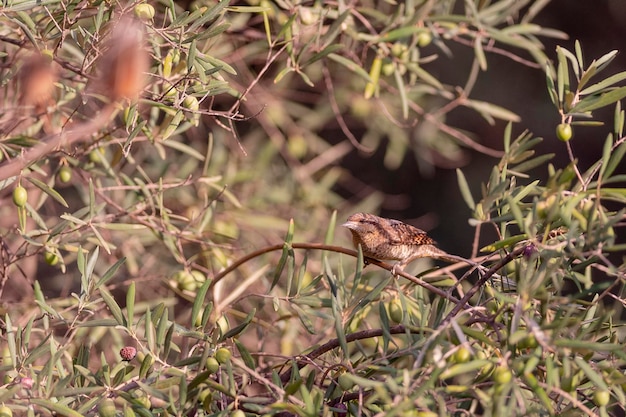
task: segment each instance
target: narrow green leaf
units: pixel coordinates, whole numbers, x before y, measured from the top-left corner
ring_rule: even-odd
[[[333,242],[336,226],[337,216],[337,212],[338,211],[334,210],[331,215],[330,221],[329,221],[327,229],[324,240],[324,242],[327,246]]]
[[[190,146],[184,143],[177,141],[164,141],[160,143],[163,144],[162,145],[178,151],[182,153],[186,154],[200,161],[204,161],[205,156]]]
[[[163,340],[163,357],[166,358],[170,355],[170,351],[172,348],[172,337],[174,337],[174,331],[176,328],[176,323],[172,323],[167,329],[167,332],[165,333],[165,337]]]
[[[507,203],[511,213],[512,213],[515,220],[519,228],[524,232],[526,232],[524,225],[525,226],[524,218],[520,209],[513,199],[508,195],[507,194],[506,199]]]
[[[597,72],[601,71],[609,65],[616,56],[618,54],[618,50],[613,50],[608,53],[607,53],[600,58],[594,61],[597,67]]]
[[[523,173],[537,167],[542,165],[553,158],[554,154],[550,153],[550,154],[541,155],[536,158],[530,159],[511,168],[512,172],[513,170],[517,173]]]
[[[340,44],[331,44],[326,47],[321,51],[316,53],[303,64],[302,67],[305,67],[313,63],[326,57],[330,54],[341,50],[344,46]]]
[[[156,344],[162,349],[164,345],[166,334],[170,323],[168,319],[168,309],[164,308],[161,316],[156,327],[155,338]]]
[[[320,45],[324,47],[332,43],[341,31],[341,27],[345,20],[350,16],[352,12],[348,7],[344,12],[340,14],[337,18],[331,25],[326,32],[320,39]]]
[[[209,55],[202,55],[202,56],[198,58],[203,61],[207,62],[213,66],[219,68],[232,75],[237,75],[237,73],[235,69],[224,61],[221,60],[213,56]]]
[[[510,151],[511,136],[512,130],[512,122],[507,123],[507,124],[505,128],[503,142],[504,140],[504,151],[507,155]]]
[[[474,42],[474,51],[475,57],[477,60],[482,71],[486,71],[487,69],[487,62],[486,58],[482,44],[482,41],[481,37],[477,36]]]
[[[492,116],[497,119],[505,120],[514,122],[518,122],[521,120],[518,115],[509,110],[491,103],[475,100],[467,100],[465,103],[466,106],[473,109],[477,111],[483,115],[487,115]]]
[[[243,332],[248,326],[254,317],[256,313],[256,308],[253,308],[247,316],[242,323],[233,328],[228,331],[218,339],[218,343],[222,342],[226,340],[234,337]]]
[[[591,66],[586,70],[584,71],[578,84],[577,89],[578,90],[582,89],[590,80],[596,72],[596,68],[595,66]]]
[[[606,179],[610,178],[613,173],[617,167],[622,163],[622,160],[626,152],[626,142],[623,142],[616,148],[611,152],[611,155],[604,172],[604,175]]]
[[[614,114],[614,129],[615,137],[620,138],[622,137],[624,125],[624,111],[621,110],[621,100],[616,103]]]
[[[204,304],[207,292],[212,282],[212,279],[207,279],[197,291],[192,308],[190,328],[195,328],[196,324],[196,320]]]
[[[613,139],[613,134],[609,133],[606,139],[604,144],[602,158],[600,162],[600,169],[598,177],[603,180],[607,178],[604,175],[606,169],[610,160],[612,151]]]
[[[409,107],[407,94],[405,85],[404,84],[404,80],[398,66],[394,66],[394,79],[396,83],[400,97],[400,101],[402,110],[402,115],[405,120],[409,118]]]
[[[438,89],[444,89],[443,85],[442,85],[438,79],[425,70],[417,63],[410,62],[405,64],[408,70],[416,74],[421,80],[430,85]]]
[[[527,234],[522,234],[506,238],[488,245],[480,249],[480,252],[485,253],[489,253],[494,252],[500,249],[505,248],[511,247],[517,243],[528,238]]]
[[[244,362],[247,367],[251,369],[256,369],[256,364],[252,356],[242,343],[237,339],[234,339],[234,343],[240,354],[241,358]]]
[[[111,294],[104,287],[100,288],[100,293],[104,302],[108,307],[116,321],[123,326],[127,328],[128,324],[119,306]]]
[[[345,67],[352,72],[358,75],[368,82],[371,82],[369,75],[360,65],[342,56],[332,53],[328,55],[328,58],[336,62]]]
[[[126,259],[125,257],[120,259],[106,271],[97,283],[95,288],[99,288],[101,286],[106,284],[117,272],[120,267],[125,263]]]
[[[457,180],[461,194],[465,202],[472,211],[475,210],[476,206],[475,202],[471,193],[469,186],[465,177],[462,171],[458,167],[456,171],[457,173]]]
[[[586,360],[578,356],[574,358],[575,362],[579,367],[585,374],[594,384],[598,389],[608,390],[608,386],[606,384],[603,377],[595,371],[593,369],[589,364],[587,360]]]
[[[25,178],[34,185],[48,195],[65,207],[68,208],[69,206],[63,197],[55,190],[43,182],[37,179],[30,176],[26,176]]]
[[[126,297],[126,310],[129,328],[132,328],[134,321],[134,312],[135,298],[136,290],[134,281],[132,281],[128,287]]]
[[[566,91],[569,91],[569,79],[567,63],[563,50],[564,49],[557,45],[557,58],[558,62],[557,69],[557,85],[558,103],[564,103],[564,99]]]
[[[619,87],[598,96],[590,96],[583,99],[572,108],[569,113],[583,113],[595,110],[614,103],[626,97],[626,87]]]
[[[90,257],[88,261],[86,266],[85,273],[86,278],[90,281],[92,280],[93,272],[94,272],[99,253],[99,247],[96,247]]]
[[[192,33],[198,28],[202,25],[216,17],[227,7],[230,1],[226,0],[224,1],[220,1],[216,3],[209,9],[203,13],[201,17],[197,18],[188,28],[186,28],[187,33]]]
[[[407,38],[415,34],[422,32],[427,32],[427,29],[414,25],[410,25],[412,26],[407,26],[398,28],[385,33],[380,36],[380,42],[393,42],[399,39]]]
[[[549,62],[545,68],[546,78],[546,82],[550,98],[553,104],[558,108],[560,107],[557,90],[556,89],[554,77],[555,77],[554,70]]]
[[[62,404],[58,402],[53,402],[46,399],[34,398],[30,398],[29,402],[33,404],[44,408],[66,417],[83,417],[81,414]]]
[[[584,64],[584,58],[581,46],[579,40],[576,40],[575,43],[575,51],[577,60],[580,64],[582,67]]]
[[[139,378],[145,379],[151,367],[154,360],[150,354],[148,354],[150,353],[146,354],[140,366],[139,373]]]
[[[609,77],[600,82],[599,82],[588,87],[579,92],[580,95],[585,95],[594,94],[611,86],[625,79],[626,79],[626,72],[620,72]],[[579,88],[581,87],[579,84]]]
[[[272,10],[268,7],[264,6],[230,6],[226,9],[231,12],[242,13],[255,13],[268,12]]]

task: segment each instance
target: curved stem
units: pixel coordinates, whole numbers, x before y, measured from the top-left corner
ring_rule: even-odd
[[[227,275],[235,270],[245,263],[264,254],[283,249],[288,244],[282,243],[259,249],[248,254],[238,259],[225,269],[216,275],[208,288],[212,287]],[[358,254],[356,251],[338,246],[315,243],[291,243],[290,247],[296,249],[308,249],[323,250],[341,253],[357,258]],[[436,287],[422,280],[403,271],[398,271],[397,274],[430,291],[458,305],[459,299]],[[375,259],[367,258],[367,264],[373,264],[389,271],[392,271],[392,265]],[[449,260],[453,259],[451,254]],[[458,258],[459,260],[464,258]]]

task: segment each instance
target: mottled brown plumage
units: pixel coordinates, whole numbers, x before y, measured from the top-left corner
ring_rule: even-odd
[[[423,231],[415,227],[397,220],[384,218],[366,213],[355,213],[349,217],[343,226],[349,229],[352,234],[355,247],[361,246],[363,255],[370,258],[381,260],[399,260],[400,262],[395,265],[392,271],[394,275],[415,259],[426,257],[446,257],[446,253],[435,246],[436,242]]]

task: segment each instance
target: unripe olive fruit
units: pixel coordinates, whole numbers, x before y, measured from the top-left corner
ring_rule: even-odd
[[[401,300],[397,299],[393,299],[389,304],[389,315],[390,319],[396,323],[401,323],[403,319],[404,312],[403,312]]]
[[[471,357],[471,353],[470,350],[463,346],[461,346],[456,350],[452,356],[452,359],[454,363],[465,363],[469,361]]]
[[[389,76],[393,74],[395,70],[395,66],[393,62],[392,61],[387,59],[388,60],[385,60],[382,66],[382,72],[385,76]]]
[[[61,167],[58,173],[59,180],[64,183],[67,183],[71,180],[72,176],[72,170],[68,166],[65,166]]]
[[[224,347],[217,349],[215,353],[215,358],[220,364],[224,364],[230,361],[232,354],[230,350]]]
[[[432,36],[430,32],[422,32],[418,35],[417,39],[417,43],[419,47],[424,47],[429,45],[432,41]]]
[[[58,264],[59,260],[58,255],[52,252],[45,252],[44,255],[44,259],[47,264],[51,266],[54,266]]]
[[[153,6],[149,4],[143,3],[144,4],[139,4],[135,6],[134,11],[135,15],[140,19],[146,21],[151,20],[154,18],[155,14],[155,10]]]
[[[4,405],[0,406],[0,417],[11,417],[13,416],[12,411],[10,408]]]
[[[198,111],[199,109],[199,103],[196,97],[189,95],[188,94],[183,101],[183,107],[191,111]]]
[[[317,22],[318,20],[317,16],[313,14],[313,13],[310,8],[303,7],[299,7],[299,14],[301,22],[305,25],[311,25]]]
[[[143,395],[145,396],[138,397],[137,396],[136,401],[144,407],[144,408],[149,409],[151,408],[151,403],[150,399],[147,396]]]
[[[353,380],[348,373],[342,373],[338,378],[338,384],[341,388],[342,390],[346,391],[352,389],[354,385],[354,381]]]
[[[209,389],[205,389],[205,390],[201,392],[199,396],[199,400],[202,404],[203,409],[207,412],[211,410],[211,406],[213,398],[213,395],[211,390]]]
[[[178,288],[183,291],[194,291],[197,289],[198,285],[195,278],[194,278],[193,274],[186,270],[181,270],[176,273],[173,277],[174,281],[175,281]]]
[[[202,285],[206,280],[206,275],[200,271],[196,270],[192,270],[191,273],[191,275],[197,283],[198,287]]]
[[[230,417],[245,417],[245,413],[241,410],[234,410],[234,411],[230,413]]]
[[[391,52],[393,56],[398,57],[399,57],[407,50],[407,46],[404,44],[397,42],[392,45]]]
[[[573,134],[573,130],[570,124],[566,123],[562,123],[557,126],[556,130],[556,134],[558,139],[565,142],[570,140],[572,138]]]
[[[13,201],[13,202],[16,206],[21,208],[25,206],[26,204],[28,195],[26,189],[20,185],[18,185],[13,191],[12,197]]]
[[[501,365],[496,368],[494,372],[493,377],[494,382],[500,385],[502,385],[506,384],[511,381],[512,377],[512,374],[509,368],[505,366]]]
[[[100,147],[99,148],[93,149],[89,154],[89,160],[95,164],[99,164],[102,163],[102,159],[104,155],[104,148]]]
[[[116,413],[116,409],[114,401],[110,399],[105,399],[99,404],[98,408],[99,416],[104,417],[115,417]]]
[[[218,371],[220,364],[217,359],[213,357],[208,357],[206,363],[206,369],[212,374],[216,373]]]
[[[605,406],[609,403],[610,399],[610,392],[606,390],[598,390],[594,393],[593,397],[593,401],[595,405],[601,407]]]
[[[534,334],[530,334],[525,337],[519,342],[518,346],[523,349],[525,348],[532,349],[537,348],[538,344],[537,340]]]

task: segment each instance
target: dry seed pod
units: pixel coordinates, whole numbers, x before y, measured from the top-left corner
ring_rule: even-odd
[[[136,99],[144,88],[145,77],[149,64],[149,57],[143,42],[144,33],[142,25],[134,19],[127,17],[123,17],[113,24],[115,25],[109,34],[103,54],[98,63],[98,70],[100,74],[102,92],[113,101],[124,99],[132,100]]]

